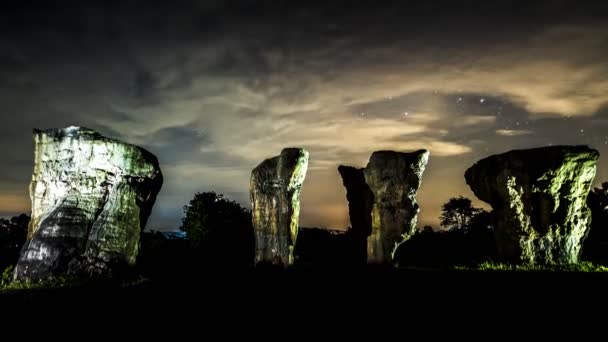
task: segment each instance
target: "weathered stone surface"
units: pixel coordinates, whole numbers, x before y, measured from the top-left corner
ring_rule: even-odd
[[[255,233],[255,263],[270,263],[280,265],[289,265],[293,263],[293,252],[298,232],[300,206],[299,197],[308,167],[309,154],[306,150],[297,148],[285,148],[279,156],[264,161],[253,170],[251,175],[250,190],[252,205],[252,221]]]
[[[596,173],[596,164],[599,157],[598,151],[582,146],[555,146],[549,147],[513,151],[488,157],[479,161],[465,172],[465,180],[477,197],[491,205],[495,221],[495,234],[499,254],[508,261],[515,262],[548,264],[561,263],[575,263],[579,261],[582,243],[590,224],[591,215],[586,203],[587,196]]]
[[[398,245],[415,233],[419,208],[415,196],[421,184],[422,176],[429,158],[429,152],[425,150],[419,150],[411,153],[406,153],[391,151],[378,151],[373,153],[365,169],[360,169],[344,166],[338,168],[347,191],[347,197],[349,204],[349,213],[353,232],[366,236],[367,262],[378,264],[392,263],[394,251]]]
[[[79,127],[69,127],[64,129],[34,130],[35,154],[34,170],[30,187],[30,195],[32,202],[32,217],[28,231],[28,238],[15,269],[14,277],[19,280],[47,278],[67,273],[88,273],[107,274],[113,267],[134,265],[138,253],[140,232],[144,227],[162,184],[162,175],[156,157],[142,148],[105,137],[90,129]]]
[[[412,236],[416,232],[417,215],[420,210],[415,197],[422,181],[422,176],[429,159],[429,150],[419,150],[411,153],[405,153],[390,151],[378,151],[373,153],[364,171],[365,179],[374,197],[372,212],[371,234],[368,238],[367,250],[368,256],[368,263],[387,263],[392,262],[394,252],[398,244]]]

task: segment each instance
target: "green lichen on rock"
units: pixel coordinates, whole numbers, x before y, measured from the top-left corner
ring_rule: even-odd
[[[142,148],[103,136],[90,129],[79,127],[70,127],[63,129],[53,129],[34,132],[35,146],[34,170],[30,187],[30,195],[32,202],[32,217],[28,230],[28,239],[15,269],[15,280],[36,280],[59,276],[66,273],[91,273],[102,274],[110,272],[112,265],[134,265],[138,253],[140,233],[143,229],[162,184],[162,175],[156,157]]]
[[[417,215],[419,211],[419,207],[416,201],[416,194],[421,184],[423,174],[429,158],[429,150],[419,150],[411,153],[406,153],[391,151],[378,151],[373,153],[367,165],[363,171],[365,182],[373,197],[371,205],[371,226],[368,230],[370,234],[367,240],[367,257],[368,263],[384,264],[393,262],[393,254],[398,245],[413,235],[416,231]]]
[[[599,155],[598,151],[584,146],[554,146],[524,150],[516,150],[482,159],[466,171],[465,176],[466,181],[477,197],[491,205],[495,221],[495,233],[499,255],[509,262],[539,264],[572,264],[580,261],[582,243],[590,226],[591,214],[586,202],[587,197],[596,172],[596,166]]]
[[[269,263],[281,265],[293,265],[293,252],[298,233],[300,204],[299,197],[308,167],[309,154],[306,150],[298,148],[286,148],[276,157],[265,160],[253,170],[251,175],[250,190],[252,205],[252,221],[255,233],[255,263]]]

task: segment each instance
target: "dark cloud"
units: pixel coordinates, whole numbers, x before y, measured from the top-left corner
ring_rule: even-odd
[[[608,3],[569,1],[461,1],[448,4],[426,1],[319,1],[295,2],[229,1],[183,1],[178,4],[135,1],[45,2],[35,7],[17,2],[0,5],[0,114],[0,145],[6,167],[0,170],[0,211],[10,213],[28,209],[27,187],[33,159],[32,129],[77,125],[92,127],[103,134],[145,147],[159,157],[166,179],[150,222],[150,227],[176,228],[182,208],[196,191],[217,190],[247,205],[249,173],[262,159],[277,155],[284,146],[303,146],[312,152],[310,168],[302,198],[302,224],[341,227],[349,225],[344,194],[336,167],[341,163],[364,167],[370,154],[377,149],[410,150],[429,147],[432,155],[420,195],[421,223],[436,223],[441,203],[458,194],[474,197],[462,180],[465,169],[479,158],[511,149],[556,144],[589,144],[607,153],[608,97],[608,23]],[[598,179],[608,178],[604,160],[599,167]]]
[[[140,69],[135,71],[134,80],[134,88],[135,92],[134,97],[141,99],[145,99],[153,95],[157,84],[157,81],[154,75],[149,71],[144,69]]]
[[[202,132],[200,132],[188,126],[179,126],[177,127],[169,127],[163,128],[153,133],[141,138],[146,142],[142,145],[147,148],[155,154],[163,164],[176,165],[184,163],[191,163],[194,161],[201,160],[201,148],[209,142],[207,136]]]

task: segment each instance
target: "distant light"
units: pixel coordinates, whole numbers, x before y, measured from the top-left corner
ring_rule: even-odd
[[[483,99],[482,97],[480,100],[480,103],[484,103],[485,101],[484,97]]]

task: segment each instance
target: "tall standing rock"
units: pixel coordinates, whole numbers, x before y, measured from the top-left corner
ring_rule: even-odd
[[[582,243],[589,227],[591,215],[586,203],[587,196],[596,173],[596,164],[599,157],[598,151],[582,146],[555,146],[549,147],[513,151],[488,157],[479,161],[465,172],[465,180],[477,197],[492,205],[495,222],[495,234],[499,254],[505,259],[512,262],[551,264],[558,263],[575,263],[579,261]]]
[[[394,250],[403,241],[415,233],[419,207],[416,201],[416,194],[421,184],[423,173],[428,162],[429,154],[428,150],[419,150],[411,153],[406,153],[391,151],[378,151],[373,153],[367,165],[364,169],[342,166],[338,169],[343,179],[343,183],[347,190],[347,198],[349,202],[349,214],[353,230],[364,232],[367,237],[367,263],[382,264],[392,263]]]
[[[293,263],[293,253],[298,231],[300,206],[299,197],[308,167],[309,154],[306,150],[297,148],[285,148],[279,156],[264,161],[253,170],[251,175],[250,192],[252,204],[252,221],[255,233],[255,263],[264,262],[281,265],[289,265]]]
[[[419,207],[416,201],[416,194],[422,182],[422,176],[428,162],[429,150],[419,150],[411,153],[403,153],[391,151],[378,151],[373,153],[364,171],[366,182],[373,194],[374,198],[372,210],[372,219],[371,234],[368,239],[368,263],[387,263],[392,262],[393,254],[397,245],[415,233]]]
[[[90,129],[79,127],[70,127],[63,129],[51,129],[44,131],[34,130],[35,150],[34,170],[30,186],[30,195],[32,202],[32,217],[28,230],[28,238],[15,269],[14,277],[18,280],[38,280],[69,273],[107,274],[116,267],[134,265],[138,253],[140,233],[144,227],[162,184],[162,174],[155,156],[142,148],[105,137]]]
[[[364,169],[354,168],[354,167],[339,165],[338,170],[342,178],[343,184],[347,192],[346,196],[348,201],[349,215],[351,223],[351,229],[349,237],[356,246],[352,246],[356,251],[356,255],[361,255],[364,264],[367,258],[367,237],[371,235],[372,219],[372,210],[374,197],[372,192],[365,180]]]

